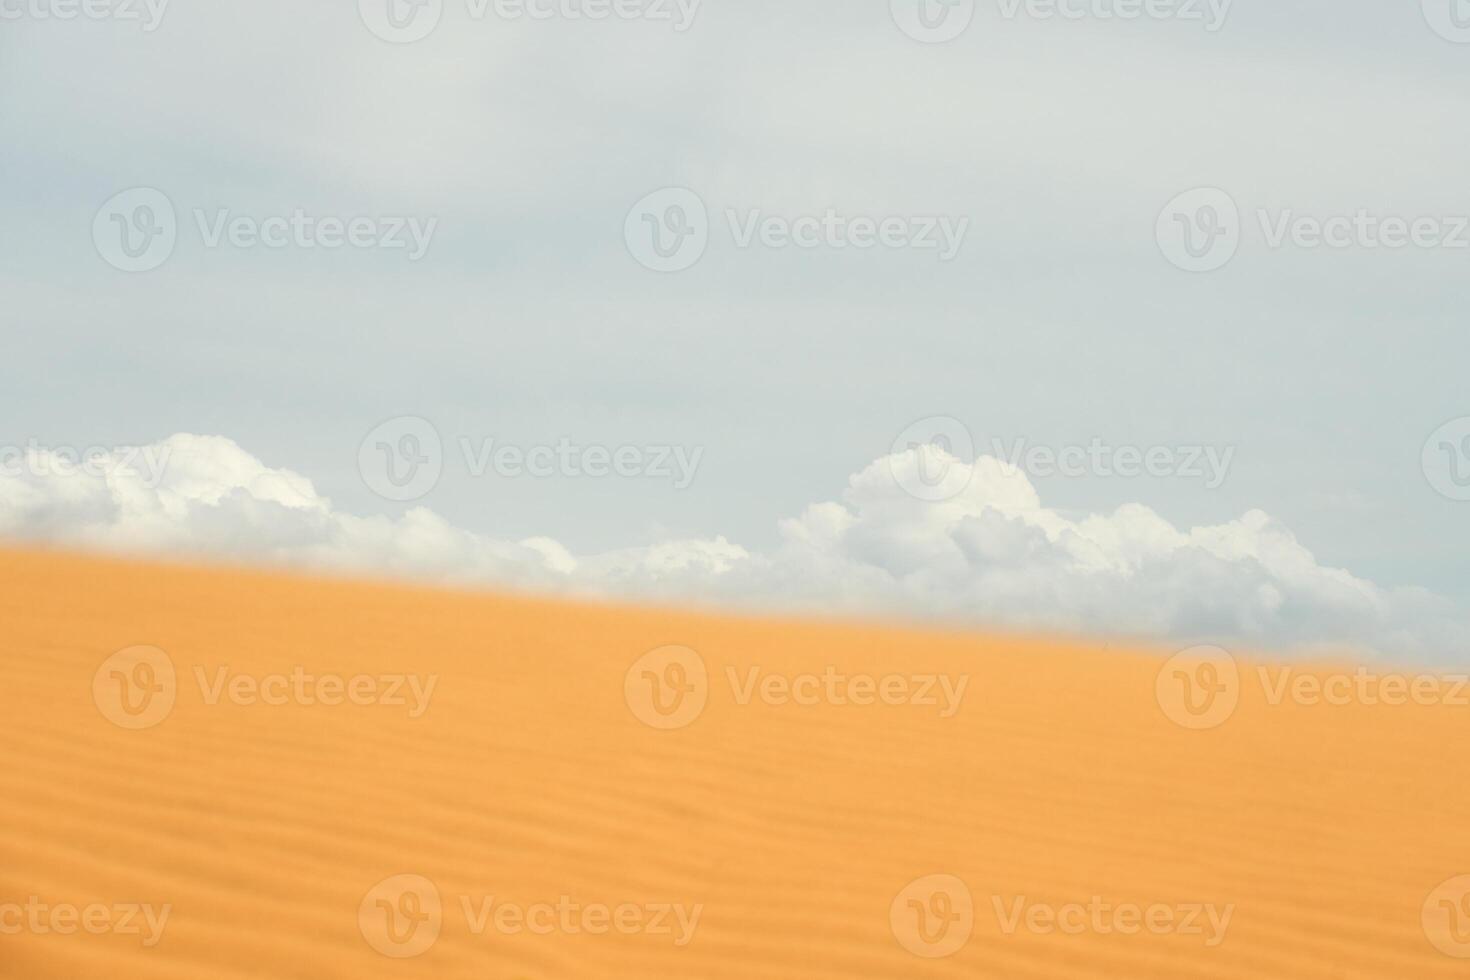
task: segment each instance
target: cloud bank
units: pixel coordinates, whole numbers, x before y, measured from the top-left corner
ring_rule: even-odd
[[[817,503],[779,525],[779,543],[767,553],[755,553],[725,538],[672,540],[595,555],[577,555],[550,538],[503,541],[455,527],[425,507],[398,516],[357,516],[339,511],[302,475],[268,466],[226,438],[180,434],[131,454],[116,450],[84,468],[39,449],[0,471],[0,537],[137,554],[236,560],[463,585],[503,586],[569,594],[841,614],[898,615],[985,626],[1112,635],[1180,643],[1216,642],[1288,649],[1321,648],[1448,660],[1470,652],[1470,623],[1451,602],[1421,589],[1387,589],[1320,563],[1283,525],[1257,510],[1220,525],[1180,529],[1139,503],[1105,514],[1070,516],[1046,507],[1023,472],[993,457],[946,461],[964,488],[948,500],[927,503],[904,490],[919,477],[917,450],[880,459],[851,477],[839,500]]]

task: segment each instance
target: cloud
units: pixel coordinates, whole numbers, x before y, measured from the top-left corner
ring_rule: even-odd
[[[844,614],[887,614],[987,626],[1123,636],[1178,643],[1221,642],[1286,649],[1325,648],[1441,659],[1470,650],[1470,626],[1453,603],[1420,589],[1388,589],[1319,563],[1288,529],[1259,510],[1220,525],[1180,529],[1139,503],[1107,514],[1069,516],[1045,506],[1023,472],[995,458],[943,459],[964,489],[942,502],[926,502],[903,489],[919,477],[917,450],[880,459],[852,477],[839,500],[815,504],[779,525],[779,543],[767,553],[754,553],[722,537],[668,541],[581,557],[550,538],[502,541],[455,527],[425,507],[395,517],[343,514],[302,475],[269,467],[226,438],[182,434],[136,451],[113,450],[84,463],[40,448],[0,460],[0,537],[111,551],[245,561],[424,580],[611,597]]]

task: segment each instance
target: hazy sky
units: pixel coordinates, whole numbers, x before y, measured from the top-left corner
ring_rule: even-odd
[[[376,495],[358,471],[363,438],[388,418],[427,418],[445,443],[442,478],[419,502],[466,529],[508,539],[547,534],[580,553],[715,534],[765,548],[783,519],[838,494],[917,420],[942,415],[964,424],[981,454],[1001,444],[1234,450],[1224,477],[1030,474],[1047,507],[1080,515],[1142,502],[1179,527],[1224,523],[1258,507],[1289,528],[1323,562],[1386,586],[1423,585],[1470,607],[1470,505],[1433,487],[1470,472],[1470,428],[1445,430],[1442,473],[1425,473],[1425,441],[1446,422],[1470,416],[1470,232],[1453,219],[1470,213],[1470,11],[1444,2],[1152,2],[1160,17],[1118,18],[1130,0],[1075,0],[1056,18],[1045,3],[978,2],[964,32],[941,44],[920,38],[958,29],[970,10],[877,1],[623,0],[606,20],[562,0],[531,5],[548,17],[512,16],[522,5],[445,0],[387,15],[386,0],[106,7],[107,18],[56,19],[68,0],[0,0],[0,167],[4,444],[85,447],[155,442],[177,431],[228,436],[267,464],[301,473],[345,512],[399,514],[409,505]],[[687,488],[675,478],[473,475],[459,448],[469,444],[676,447],[703,454]],[[120,272],[102,249],[113,195],[141,186],[163,193],[177,216],[173,253],[151,271]],[[374,241],[404,222],[405,248],[208,243],[222,221],[290,216],[371,220]],[[1218,188],[1238,210],[1236,252],[1214,272],[1184,271],[1165,205],[1194,188]],[[653,199],[670,235],[682,214],[708,244],[687,270],[652,271],[635,203],[667,187],[691,190],[708,219]],[[848,246],[776,247],[781,228],[831,211]],[[964,230],[956,249],[854,244],[862,222],[888,218],[896,239]],[[1382,219],[1426,219],[1422,244],[1384,247]],[[1313,246],[1309,222],[1357,217],[1344,247]],[[1191,231],[1207,237],[1214,212],[1190,210]],[[374,34],[428,29],[421,41],[395,44]],[[754,211],[778,221],[771,239],[748,224]],[[416,257],[407,222],[430,235]]]

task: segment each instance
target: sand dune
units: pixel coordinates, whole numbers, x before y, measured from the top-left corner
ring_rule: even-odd
[[[13,552],[0,554],[0,711],[7,743],[0,767],[0,976],[19,978],[384,978],[1453,977],[1470,967],[1470,839],[1462,764],[1470,692],[1356,678],[1313,700],[1311,680],[1229,661],[1164,663],[1166,656],[1012,639],[821,624],[754,621]]]

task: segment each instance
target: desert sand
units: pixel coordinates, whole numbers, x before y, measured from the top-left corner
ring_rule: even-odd
[[[1164,664],[1171,653],[937,631],[713,616],[18,551],[0,552],[0,707],[5,743],[0,769],[0,976],[11,978],[415,978],[1450,977],[1470,972],[1470,885],[1470,796],[1463,763],[1470,712],[1447,686],[1426,703],[1272,701],[1255,663]]]

